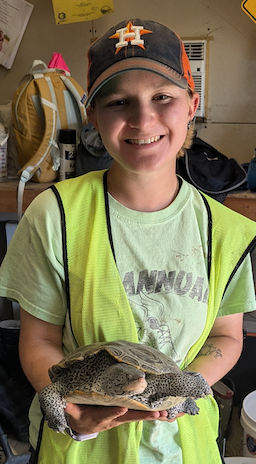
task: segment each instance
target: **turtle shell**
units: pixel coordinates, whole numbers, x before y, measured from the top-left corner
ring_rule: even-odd
[[[69,367],[78,361],[83,361],[88,357],[94,356],[102,351],[106,351],[118,362],[122,362],[135,367],[146,373],[158,375],[165,373],[178,373],[180,370],[175,363],[165,354],[149,346],[122,340],[110,342],[100,342],[78,348],[69,354],[61,361],[57,364],[52,366],[49,370],[49,374],[53,383],[56,381],[62,376],[62,370]]]
[[[183,402],[185,398],[179,395],[175,396],[169,396],[157,399],[156,404],[153,406],[148,404],[147,400],[143,394],[126,396],[120,395],[116,395],[111,396],[104,392],[100,393],[91,390],[88,384],[77,386],[76,381],[77,375],[69,377],[66,372],[71,372],[73,368],[79,370],[79,362],[88,361],[92,361],[92,366],[91,377],[89,370],[88,374],[91,379],[93,372],[104,371],[104,363],[101,356],[105,353],[113,358],[113,364],[121,362],[134,367],[144,372],[147,380],[147,375],[159,376],[162,374],[173,374],[178,376],[181,372],[180,368],[167,356],[163,353],[149,346],[121,340],[110,342],[101,342],[79,348],[69,354],[58,363],[49,369],[49,374],[53,384],[57,382],[65,385],[66,392],[64,396],[67,401],[79,404],[113,406],[124,406],[132,409],[149,410],[160,410],[172,408]],[[207,386],[205,391],[202,390],[202,396],[209,393]],[[183,371],[184,375],[188,375],[188,382],[191,382],[191,376]]]

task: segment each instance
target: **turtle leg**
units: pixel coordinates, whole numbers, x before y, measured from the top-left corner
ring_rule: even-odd
[[[152,375],[146,377],[150,386],[151,394],[157,393],[159,397],[160,392],[166,396],[185,397],[192,397],[198,399],[212,393],[211,389],[206,381],[200,373],[189,371],[182,371],[177,374],[164,374],[157,376],[153,377]]]
[[[170,419],[174,419],[177,415],[178,414],[182,413],[190,415],[194,415],[198,414],[199,410],[199,409],[195,402],[192,398],[188,398],[182,402],[171,408],[167,410],[168,414],[167,418]]]
[[[48,426],[52,429],[57,432],[63,432],[68,426],[65,415],[65,409],[67,402],[64,397],[66,393],[64,390],[62,385],[58,382],[54,382],[41,390],[38,396],[41,407],[45,414],[45,418],[48,422]]]

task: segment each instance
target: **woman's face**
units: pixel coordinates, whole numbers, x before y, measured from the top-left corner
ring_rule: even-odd
[[[124,168],[136,172],[149,172],[162,169],[169,165],[173,168],[176,163],[176,156],[183,144],[186,137],[188,123],[194,116],[199,100],[198,93],[189,98],[187,91],[180,88],[159,75],[146,71],[128,71],[113,79],[102,88],[95,97],[95,103],[91,115],[91,121],[101,135],[103,143],[115,162]]]

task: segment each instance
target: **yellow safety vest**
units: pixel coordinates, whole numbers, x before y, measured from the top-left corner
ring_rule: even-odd
[[[53,189],[58,200],[62,216],[64,260],[67,264],[66,274],[67,296],[73,334],[79,346],[90,344],[99,341],[111,341],[120,339],[138,342],[136,327],[130,306],[117,269],[111,245],[105,203],[107,199],[106,190],[103,186],[103,175],[105,171],[97,171],[59,183]],[[208,197],[203,196],[209,216],[209,250],[210,284],[208,311],[206,326],[200,338],[190,351],[186,361],[189,365],[200,350],[208,336],[215,319],[226,287],[233,274],[246,255],[254,246],[256,231],[256,224],[232,211]],[[139,464],[138,450],[143,426],[142,422],[120,425],[106,432],[101,432],[96,439],[77,443],[68,436],[54,433],[45,423],[39,456],[39,464],[79,464],[83,463],[98,464]],[[216,442],[218,431],[218,408],[212,396],[197,402],[201,413],[196,416],[184,416],[178,420],[183,456],[183,464],[217,464],[221,462]]]

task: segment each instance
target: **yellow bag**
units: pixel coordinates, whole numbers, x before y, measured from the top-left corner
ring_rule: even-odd
[[[56,179],[60,161],[58,142],[59,129],[75,129],[79,140],[81,128],[87,121],[84,103],[86,96],[84,90],[70,75],[67,71],[47,67],[44,62],[37,60],[33,63],[30,73],[26,76],[29,79],[16,90],[12,103],[12,124],[14,132],[19,162],[22,167],[19,172],[20,178],[18,193],[18,212],[21,217],[21,205],[25,183],[30,179],[35,182],[51,182]],[[34,70],[39,64],[42,69]]]

